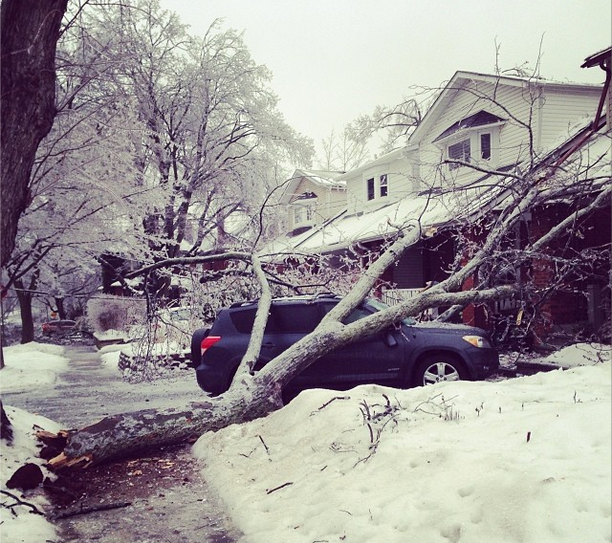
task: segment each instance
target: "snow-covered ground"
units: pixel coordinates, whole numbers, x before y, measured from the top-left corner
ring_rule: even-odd
[[[610,350],[606,352],[607,363],[592,363],[598,358],[585,346],[557,354],[556,360],[570,366],[586,362],[589,366],[504,381],[449,383],[403,391],[371,386],[360,387],[345,393],[316,390],[302,393],[290,405],[266,418],[205,435],[196,444],[193,451],[205,464],[205,476],[227,503],[230,515],[251,543],[296,542],[405,543],[409,541],[431,543],[542,543],[611,542]]]
[[[68,359],[62,356],[64,346],[32,342],[24,345],[17,345],[5,349],[6,365],[0,373],[0,380],[2,393],[28,389],[37,390],[53,386],[57,381],[58,375],[68,366]]]
[[[302,393],[289,406],[265,418],[204,435],[194,446],[194,454],[201,459],[207,480],[217,488],[248,543],[298,542],[404,543],[408,541],[439,543],[596,543],[611,542],[611,437],[610,433],[611,377],[610,349],[599,350],[583,345],[566,349],[547,360],[572,368],[506,381],[449,383],[403,391],[373,386],[359,387],[345,393],[317,390]],[[7,366],[0,374],[3,387],[26,388],[33,372],[19,371],[21,365],[44,359],[50,387],[67,363],[58,351],[49,352],[47,346],[31,345],[6,349]],[[2,490],[15,465],[35,460],[36,445],[30,431],[34,425],[55,430],[57,424],[17,409],[6,407],[17,431],[14,446],[2,445]],[[42,518],[20,505],[18,518],[2,507],[2,543],[54,541],[53,528]],[[3,493],[2,502],[13,503]],[[26,500],[41,500],[25,494]]]

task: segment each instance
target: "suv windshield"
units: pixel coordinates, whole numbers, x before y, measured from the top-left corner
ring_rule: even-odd
[[[381,311],[390,307],[386,304],[376,299],[367,299],[366,302],[367,305],[376,311]],[[413,325],[417,322],[414,317],[407,317],[401,320],[407,326]]]

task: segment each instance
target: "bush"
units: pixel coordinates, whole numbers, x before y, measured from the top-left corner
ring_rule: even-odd
[[[129,327],[133,324],[134,315],[138,315],[145,301],[137,299],[103,294],[91,298],[87,303],[87,318],[94,332],[101,333],[113,330],[127,332]]]

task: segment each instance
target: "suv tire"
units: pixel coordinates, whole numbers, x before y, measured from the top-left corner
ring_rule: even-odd
[[[419,364],[415,373],[415,385],[420,386],[425,386],[439,382],[464,380],[468,378],[467,374],[462,364],[450,355],[443,354],[429,356]]]

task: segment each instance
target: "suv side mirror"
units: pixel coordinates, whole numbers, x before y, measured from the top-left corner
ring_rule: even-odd
[[[385,331],[385,343],[390,347],[396,347],[398,344],[392,329],[389,329]]]

